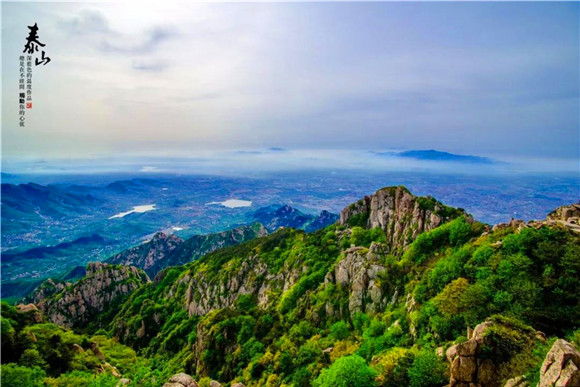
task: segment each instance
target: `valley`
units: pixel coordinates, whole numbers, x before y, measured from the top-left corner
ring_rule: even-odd
[[[430,194],[456,206],[466,209],[478,219],[490,224],[509,221],[512,217],[526,219],[542,219],[552,208],[574,201],[578,196],[575,177],[565,175],[481,176],[437,174],[374,173],[366,171],[305,171],[301,173],[282,173],[241,178],[210,176],[176,176],[166,175],[141,177],[121,176],[9,176],[2,185],[2,280],[6,297],[23,294],[19,289],[28,288],[46,278],[63,276],[70,268],[92,261],[101,261],[150,239],[159,231],[183,238],[220,232],[262,221],[255,216],[271,207],[275,210],[287,205],[309,216],[325,211],[336,213],[349,203],[357,200],[366,193],[393,182],[404,184],[420,194]],[[131,212],[115,218],[141,203],[155,203],[155,207],[140,207],[146,212]],[[243,206],[207,205],[215,201],[238,204],[227,200],[242,201]],[[270,232],[281,226],[297,226],[283,220],[279,225],[271,224]],[[33,177],[44,184],[24,183]]]

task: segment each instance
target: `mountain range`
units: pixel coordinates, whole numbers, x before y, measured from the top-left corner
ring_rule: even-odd
[[[516,220],[491,227],[476,220],[463,209],[450,207],[431,197],[416,197],[403,186],[384,188],[343,208],[338,221],[311,233],[284,226],[268,232],[265,225],[253,224],[257,237],[200,254],[199,258],[179,266],[165,265],[152,280],[140,268],[107,262],[87,265],[86,276],[75,282],[46,282],[20,306],[2,305],[3,383],[26,377],[33,384],[43,380],[60,386],[75,380],[78,385],[96,385],[213,386],[443,386],[575,386],[580,379],[580,300],[578,285],[580,273],[580,204],[562,207],[550,213],[545,220],[525,222]],[[165,262],[177,251],[199,251],[202,242],[187,250],[186,241],[159,234],[146,244],[127,251],[119,259],[144,267],[150,262]],[[278,213],[274,208],[260,212],[259,216]],[[294,212],[284,207],[279,214]]]
[[[500,161],[485,157],[470,155],[463,155],[434,150],[407,150],[409,151],[393,152],[372,152],[379,156],[397,157],[411,159],[429,161],[459,163],[487,165],[498,164]]]

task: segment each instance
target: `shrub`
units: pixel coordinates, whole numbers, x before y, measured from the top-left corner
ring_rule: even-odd
[[[312,383],[316,387],[369,387],[376,386],[375,379],[378,374],[375,370],[368,366],[363,358],[357,355],[352,355],[337,359],[329,368],[323,370],[317,379]]]
[[[343,321],[339,321],[331,326],[330,329],[330,335],[336,340],[343,340],[347,338],[349,334],[349,329],[347,324]]]
[[[447,364],[438,356],[434,353],[428,350],[421,350],[415,357],[411,366],[408,370],[409,386],[414,387],[436,387],[443,385],[448,381],[445,375],[447,368]]]
[[[414,355],[410,350],[405,348],[396,347],[390,349],[381,355],[378,355],[373,361],[373,366],[378,372],[378,381],[382,387],[397,387],[409,385],[408,370],[413,363]]]
[[[7,364],[2,364],[0,368],[1,370],[1,385],[6,387],[15,386],[40,387],[44,386],[44,379],[46,376],[45,372],[39,367],[30,368],[11,363]]]

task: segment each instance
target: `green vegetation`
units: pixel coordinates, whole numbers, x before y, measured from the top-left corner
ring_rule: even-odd
[[[534,381],[544,357],[556,335],[580,344],[580,287],[580,238],[564,228],[548,227],[500,230],[484,233],[484,225],[460,217],[416,238],[401,257],[391,254],[384,229],[366,229],[362,217],[348,228],[333,225],[311,234],[285,228],[271,235],[214,252],[188,265],[164,269],[155,282],[142,285],[100,321],[109,320],[99,331],[92,325],[79,334],[47,323],[37,323],[8,304],[2,304],[2,385],[113,386],[119,378],[106,362],[135,386],[160,386],[174,373],[187,372],[208,386],[210,378],[224,382],[239,381],[249,386],[442,386],[449,380],[447,360],[437,352],[465,339],[466,331],[490,317],[498,324],[486,331],[486,339],[496,349],[491,353],[483,353],[501,364],[499,374],[502,379],[524,374]],[[335,281],[335,269],[353,244],[360,259],[372,254],[368,268],[377,271],[372,290],[361,296],[362,307],[356,312],[351,309],[353,288]],[[534,329],[541,330],[549,336],[546,342],[537,341]],[[189,306],[208,308],[209,312],[198,313]],[[207,285],[216,285],[206,295]],[[433,203],[427,198],[422,207]]]
[[[377,373],[373,368],[369,367],[364,359],[356,355],[352,355],[339,358],[327,369],[323,370],[318,378],[314,381],[313,385],[317,387],[371,387],[376,385],[375,380]]]
[[[144,360],[138,360],[135,351],[103,335],[80,335],[52,324],[44,323],[36,324],[30,313],[18,313],[16,308],[2,302],[2,386],[115,386],[118,381],[114,374],[136,374],[146,364]]]

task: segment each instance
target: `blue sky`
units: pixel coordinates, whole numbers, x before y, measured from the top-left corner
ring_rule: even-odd
[[[438,149],[457,153],[496,156],[579,160],[579,3],[430,3],[332,3],[168,4],[34,3],[2,3],[3,112],[2,117],[2,158],[86,158],[119,155],[193,156],[202,151],[263,148],[367,150],[404,149]],[[24,129],[17,126],[18,60],[30,25],[36,22],[52,63],[34,69],[33,107]]]

